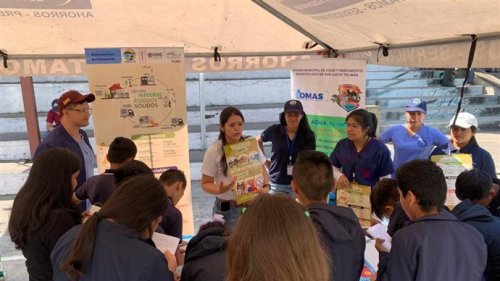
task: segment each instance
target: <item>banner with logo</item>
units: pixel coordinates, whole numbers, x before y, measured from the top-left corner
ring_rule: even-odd
[[[106,154],[109,146],[113,139],[118,136],[130,138],[136,143],[138,150],[136,159],[145,162],[153,171],[157,177],[164,171],[168,169],[181,169],[185,173],[188,185],[183,197],[177,206],[183,214],[184,224],[183,228],[184,234],[193,234],[193,217],[191,199],[188,139],[186,96],[184,68],[184,54],[182,48],[107,48],[103,49],[85,49],[90,92],[95,93],[96,99],[92,105],[94,114],[94,130],[97,149],[98,167],[102,172],[107,166]]]
[[[366,69],[366,62],[362,60],[334,59],[319,59],[315,60],[309,60],[293,61],[291,64],[291,99],[301,100],[310,125],[312,129],[316,134],[316,149],[329,155],[339,140],[346,137],[345,128],[345,118],[348,113],[358,108],[364,108],[366,97],[365,81]]]

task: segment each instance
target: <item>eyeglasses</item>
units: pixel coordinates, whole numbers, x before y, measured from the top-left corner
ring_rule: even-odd
[[[83,115],[89,113],[87,114],[92,114],[92,109],[90,108],[86,109],[66,109],[72,111],[77,111],[81,113]]]

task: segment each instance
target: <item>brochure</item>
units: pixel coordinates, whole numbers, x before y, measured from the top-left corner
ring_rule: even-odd
[[[224,146],[224,150],[229,172],[230,175],[236,177],[236,184],[233,190],[236,195],[237,205],[251,201],[257,194],[257,191],[262,188],[264,183],[263,170],[263,165],[256,140],[255,138],[250,138],[235,144],[229,144]]]
[[[447,194],[445,204],[448,208],[453,209],[461,201],[456,197],[455,190],[455,183],[457,178],[460,173],[466,170],[469,170],[473,168],[472,155],[470,154],[452,154],[448,155],[435,155],[431,157],[431,160],[437,164],[443,171],[447,184]]]
[[[343,207],[348,207],[352,209],[358,218],[362,227],[366,228],[370,227],[371,223],[371,206],[370,199],[371,187],[353,182],[350,189],[337,189],[337,205]]]

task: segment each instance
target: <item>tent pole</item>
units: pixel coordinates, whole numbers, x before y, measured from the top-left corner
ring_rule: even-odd
[[[200,71],[199,76],[199,86],[200,116],[200,126],[201,146],[202,150],[205,151],[207,146],[206,143],[206,124],[205,105],[205,101],[204,96],[205,98],[204,89],[204,73]]]
[[[31,76],[20,76],[20,82],[23,100],[23,104],[25,113],[29,145],[30,149],[31,159],[33,159],[34,154],[40,142],[40,133],[38,119],[37,110],[33,80]]]

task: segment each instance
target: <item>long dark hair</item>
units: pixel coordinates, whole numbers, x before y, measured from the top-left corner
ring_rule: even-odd
[[[309,125],[307,115],[303,112],[303,116],[300,122],[299,123],[298,129],[296,135],[296,139],[297,147],[300,149],[306,148],[314,150],[316,147],[316,137],[314,132]],[[285,113],[283,110],[282,114],[281,112],[279,117],[280,121],[280,124],[284,126],[288,126],[287,125],[285,117]],[[314,143],[314,147],[311,147],[310,143]]]
[[[67,258],[61,265],[62,270],[65,271],[72,280],[77,280],[83,277],[86,265],[92,257],[95,244],[98,225],[101,220],[108,218],[119,224],[125,225],[141,234],[148,231],[150,237],[154,231],[152,228],[153,221],[164,214],[168,204],[167,195],[160,182],[150,175],[142,175],[132,177],[126,180],[115,189],[111,196],[97,213],[93,215],[83,224],[79,233]]]
[[[227,122],[230,117],[234,115],[241,117],[242,121],[245,122],[243,115],[239,109],[235,107],[231,106],[230,106],[223,109],[220,115],[219,130],[220,130],[218,139],[222,141],[222,146],[226,145],[227,143],[224,132],[223,132],[222,128]],[[222,151],[221,163],[223,172],[224,175],[227,176],[227,172],[228,168],[226,161],[226,157],[224,151]],[[241,139],[244,139],[243,135]]]
[[[350,117],[351,118],[352,118],[361,125],[363,129],[368,128],[368,132],[367,133],[369,137],[375,137],[376,135],[377,124],[378,124],[377,118],[375,114],[367,111],[368,110],[362,109],[357,109],[348,114],[345,120],[346,123]]]
[[[26,247],[28,238],[37,232],[42,233],[51,229],[57,222],[53,212],[56,210],[64,210],[71,214],[75,219],[75,225],[80,215],[78,211],[71,201],[73,191],[72,182],[72,175],[79,171],[81,164],[80,159],[74,153],[67,149],[61,148],[50,148],[41,153],[32,166],[27,180],[18,193],[14,201],[8,227],[10,234],[12,240],[18,248],[23,249]]]

